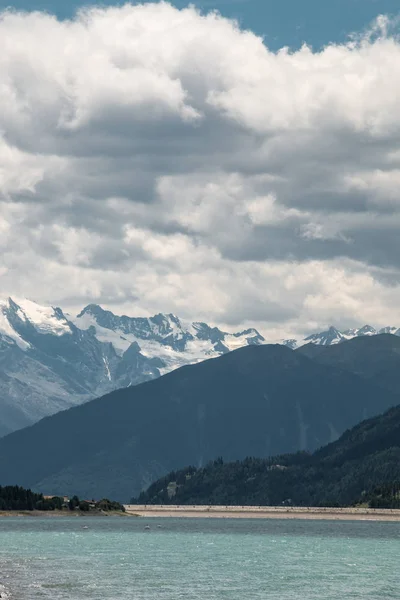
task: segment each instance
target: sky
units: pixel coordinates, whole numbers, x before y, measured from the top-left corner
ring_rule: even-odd
[[[49,1],[15,2],[11,11],[0,1],[0,239],[0,296],[22,296],[75,311],[94,301],[120,314],[146,315],[170,311],[185,319],[202,320],[233,330],[255,325],[270,341],[306,334],[332,324],[344,328],[370,323],[375,326],[400,325],[400,200],[400,43],[395,1],[337,0],[333,3],[310,0],[200,2],[188,7],[185,3],[101,4],[75,12],[73,3]]]
[[[350,33],[364,29],[380,14],[395,15],[400,12],[398,0],[333,0],[329,2],[322,0],[202,0],[191,2],[184,0],[176,0],[171,3],[181,9],[192,3],[203,11],[217,10],[227,18],[236,19],[243,29],[248,29],[264,37],[269,48],[276,50],[286,45],[297,49],[304,41],[317,49],[331,42],[344,42]],[[62,19],[71,19],[79,8],[92,4],[81,0],[15,0],[11,3],[7,0],[0,0],[0,10],[10,6],[19,10],[39,10],[55,14]],[[124,2],[116,2],[112,0],[106,0],[96,5],[101,6],[121,6]]]

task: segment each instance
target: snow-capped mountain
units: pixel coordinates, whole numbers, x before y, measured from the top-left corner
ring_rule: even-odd
[[[225,353],[248,344],[260,344],[266,341],[255,329],[249,329],[238,333],[230,334],[201,322],[190,323],[182,321],[173,314],[159,314],[149,318],[142,318],[123,316],[117,316],[97,305],[89,305],[73,320],[75,325],[82,330],[93,332],[99,341],[111,343],[117,354],[122,355],[134,342],[138,345],[142,353],[149,358],[156,358],[161,360],[160,371],[164,373],[183,365],[198,362],[205,359]]]
[[[332,326],[328,330],[318,333],[313,334],[301,340],[292,339],[282,340],[281,344],[289,346],[293,350],[306,344],[311,343],[324,346],[337,344],[347,340],[362,336],[370,336],[387,333],[400,336],[400,328],[387,326],[378,330],[368,324],[360,328],[357,328],[341,331]]]
[[[223,332],[204,323],[183,323],[174,315],[157,315],[151,318],[120,317],[95,305],[88,305],[76,318],[65,313],[59,308],[41,306],[28,299],[9,299],[0,301],[0,436],[33,423],[43,417],[84,402],[118,388],[125,387],[153,379],[177,367],[217,356],[244,345],[264,343],[264,338],[254,329],[232,334]]]
[[[0,436],[33,423],[43,417],[79,404],[119,388],[138,384],[155,378],[176,368],[217,356],[246,345],[262,344],[267,341],[255,328],[235,333],[228,333],[202,322],[187,322],[172,314],[159,314],[149,318],[118,316],[95,304],[87,305],[76,317],[65,312],[60,308],[41,306],[29,300],[12,298],[0,302]],[[290,339],[280,342],[294,349],[306,344],[331,345],[359,336],[389,333],[400,335],[400,328],[387,327],[378,331],[367,325],[361,328],[344,331],[331,327],[326,331],[308,336],[302,340]]]

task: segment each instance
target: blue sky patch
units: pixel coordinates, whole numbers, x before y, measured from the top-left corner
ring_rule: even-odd
[[[396,14],[400,12],[398,0],[334,0],[329,2],[324,0],[199,0],[193,3],[203,10],[217,9],[225,16],[238,19],[242,27],[250,29],[264,36],[266,44],[273,50],[287,45],[296,49],[305,41],[316,49],[330,42],[343,42],[350,32],[363,30],[375,18],[380,14]],[[10,6],[16,9],[35,10],[44,10],[56,14],[61,18],[71,17],[78,8],[88,4],[80,0],[73,0],[69,2],[65,0],[15,0],[11,3],[6,0],[0,0],[1,10]],[[180,8],[189,5],[188,0],[175,0],[171,3]],[[100,5],[117,5],[123,3],[104,0]]]

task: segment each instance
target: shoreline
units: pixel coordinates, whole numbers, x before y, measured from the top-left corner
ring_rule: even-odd
[[[126,512],[94,513],[72,513],[68,511],[0,511],[0,518],[18,517],[43,518],[66,518],[70,517],[77,518],[131,517],[154,518],[207,518],[230,519],[269,519],[316,520],[367,521],[400,522],[400,509],[343,508],[313,507],[232,506],[168,505],[124,505]]]
[[[352,520],[400,522],[400,509],[343,508],[313,507],[287,507],[221,506],[189,506],[167,505],[125,505],[126,515],[151,518],[223,518],[280,519],[327,520]]]
[[[116,517],[134,516],[120,511],[100,512],[102,511],[83,512],[63,510],[45,511],[34,510],[30,511],[26,510],[16,510],[14,511],[9,510],[5,511],[0,511],[0,518],[16,517],[47,518],[69,517],[78,518],[93,518]]]

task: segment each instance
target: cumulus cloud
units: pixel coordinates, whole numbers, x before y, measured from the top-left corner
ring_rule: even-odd
[[[398,317],[400,258],[398,235],[400,224],[400,43],[390,21],[381,16],[368,32],[353,37],[348,44],[330,45],[317,53],[306,46],[293,53],[287,47],[272,53],[259,37],[215,13],[202,14],[193,7],[180,10],[165,2],[83,10],[68,22],[43,13],[2,12],[0,26],[0,293],[22,295],[76,309],[86,302],[98,302],[115,310],[147,315],[161,310],[232,327],[256,325],[271,339],[307,332],[331,323],[346,326],[371,322],[375,325],[400,324]]]

